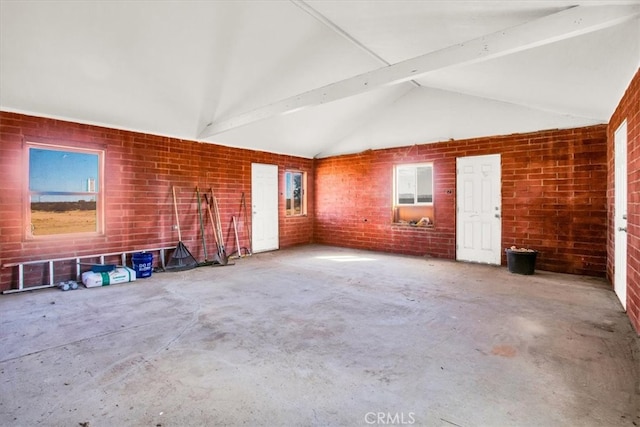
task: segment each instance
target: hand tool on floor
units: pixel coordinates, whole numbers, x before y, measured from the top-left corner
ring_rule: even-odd
[[[176,197],[175,186],[172,186],[172,191],[174,210],[179,240],[177,245],[165,267],[165,271],[181,271],[191,269],[197,267],[198,263],[182,241],[178,210]]]
[[[249,242],[249,247],[244,249],[247,249],[247,252],[250,257],[252,254],[251,250],[252,248],[252,242],[251,231],[249,227],[248,217],[247,210],[246,201],[244,192],[242,192],[241,201],[241,209],[243,213],[243,218],[245,229]]]
[[[235,237],[236,245],[236,251],[238,255],[238,257],[242,258],[243,257],[242,252],[242,248],[240,247],[240,243],[238,235],[237,225],[235,216],[232,216],[232,219]]]
[[[218,240],[218,251],[223,265],[226,265],[228,261],[228,257],[226,253],[224,242],[224,234],[222,229],[220,212],[217,200],[215,196],[212,188],[210,188],[211,195],[211,199],[213,204],[214,214],[216,221],[216,225]]]
[[[202,241],[204,256],[204,262],[199,265],[210,265],[212,261],[207,260],[208,255],[206,245],[206,241],[204,224],[201,205],[202,201],[199,191],[199,187],[196,185],[196,191],[198,207],[198,213],[201,233],[202,237]]]
[[[215,206],[213,200],[210,200],[207,194],[205,194],[205,200],[207,204],[207,208],[211,223],[211,225],[216,241],[217,251],[216,258],[216,262],[222,265],[228,265],[228,258],[224,250],[224,246],[222,242],[222,233],[221,227],[217,227],[217,222],[214,218],[212,211],[212,205]]]

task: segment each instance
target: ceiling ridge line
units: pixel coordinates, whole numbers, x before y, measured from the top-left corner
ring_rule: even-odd
[[[303,0],[291,0],[289,1],[295,5],[310,16],[336,33],[347,40],[355,46],[366,53],[379,62],[387,66],[391,65],[391,63],[366,46],[331,20],[311,6]],[[413,80],[409,81],[416,87],[420,87],[419,83]]]
[[[341,143],[347,138],[364,128],[378,117],[385,114],[388,109],[397,104],[404,98],[408,96],[417,89],[424,89],[423,85],[418,87],[412,87],[393,98],[392,102],[384,105],[381,108],[373,110],[364,117],[344,135],[337,140],[333,141],[332,144],[325,148],[325,150],[315,154],[313,158],[322,158],[333,155],[330,154],[325,157],[325,152],[333,147],[335,147]]]

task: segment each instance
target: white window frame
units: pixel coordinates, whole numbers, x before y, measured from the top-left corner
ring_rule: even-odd
[[[25,174],[24,183],[24,208],[23,210],[25,238],[28,240],[63,239],[76,238],[86,236],[103,236],[105,228],[104,202],[105,186],[104,172],[105,156],[105,151],[100,149],[82,148],[63,144],[32,141],[27,140],[24,145],[24,168]],[[31,173],[30,166],[30,152],[31,148],[44,150],[98,155],[98,174],[93,183],[87,182],[87,191],[75,192],[77,191],[31,191],[30,186]],[[90,195],[96,199],[96,231],[49,234],[39,235],[33,233],[31,215],[32,217],[31,204],[32,197],[40,195]],[[92,185],[94,191],[88,191]],[[96,181],[98,189],[99,190],[95,191]]]
[[[285,182],[284,186],[285,188],[284,194],[285,214],[288,217],[303,216],[307,215],[307,174],[303,171],[290,169],[292,170],[285,170],[284,178]],[[300,213],[295,213],[293,205],[293,194],[288,194],[293,192],[293,175],[298,173],[301,177],[301,208]],[[288,209],[287,202],[290,198],[292,206]]]
[[[433,163],[413,163],[409,164],[399,164],[394,166],[393,173],[393,203],[394,207],[415,206],[433,206],[435,199],[434,189],[435,185],[434,179],[435,175]],[[430,168],[431,172],[431,189],[430,191],[431,201],[427,202],[422,202],[418,200],[419,195],[418,190],[419,185],[418,180],[418,168]],[[413,186],[412,190],[414,199],[412,203],[400,202],[400,196],[408,193],[401,193],[402,189],[399,189],[400,181],[400,173],[409,171],[413,169],[413,184],[407,184]]]

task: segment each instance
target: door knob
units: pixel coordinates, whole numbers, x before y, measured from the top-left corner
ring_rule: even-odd
[[[625,227],[620,227],[619,226],[618,231],[622,231],[627,232],[627,228]]]
[[[495,217],[496,218],[500,218],[500,214],[497,214],[496,212]]]

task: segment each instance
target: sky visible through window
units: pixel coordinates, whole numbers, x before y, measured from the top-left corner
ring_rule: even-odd
[[[98,154],[30,148],[29,153],[29,190],[39,192],[77,192],[98,191]],[[88,200],[94,198],[90,196],[66,196],[38,195],[34,201],[50,201],[77,200],[81,199]],[[95,188],[90,188],[90,179],[94,182]]]

